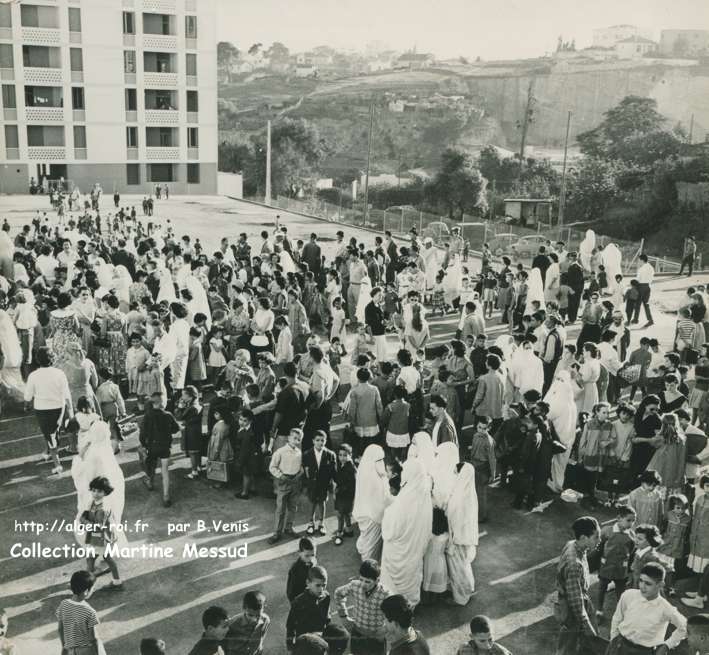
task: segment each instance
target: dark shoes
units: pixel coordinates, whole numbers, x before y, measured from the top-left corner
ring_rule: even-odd
[[[142,481],[144,485],[149,491],[153,491],[154,489],[154,485],[152,479],[143,476]]]
[[[277,533],[268,538],[267,543],[271,545],[273,545],[281,541],[282,537],[280,534]]]

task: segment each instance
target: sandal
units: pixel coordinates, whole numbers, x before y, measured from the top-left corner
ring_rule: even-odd
[[[327,531],[324,525],[320,525],[322,526],[319,526],[318,531],[319,535],[324,536],[328,535],[327,534]]]
[[[334,540],[334,544],[337,546],[341,546],[343,542],[342,536],[337,535]]]
[[[310,536],[314,535],[315,533],[315,529],[313,525],[311,524],[307,526],[306,533],[306,534]]]

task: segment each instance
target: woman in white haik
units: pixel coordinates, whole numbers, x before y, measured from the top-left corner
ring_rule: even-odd
[[[475,582],[471,565],[475,558],[479,539],[478,512],[478,502],[475,487],[475,468],[469,463],[457,464],[457,477],[448,502],[447,514],[449,529],[449,541],[446,553],[452,596],[451,604],[460,605],[467,605],[475,590]]]
[[[594,230],[588,229],[584,239],[579,246],[579,252],[580,262],[583,268],[587,271],[591,271],[591,259],[593,251],[596,246],[596,238]]]
[[[453,301],[460,295],[460,291],[462,284],[462,266],[458,255],[453,255],[445,272],[445,276],[443,281],[444,297],[446,305],[452,306]]]
[[[356,543],[357,550],[362,560],[369,559],[379,560],[382,547],[382,521],[385,510],[391,503],[393,499],[390,490],[384,460],[384,451],[380,446],[373,444],[366,448],[357,470],[355,496],[352,515],[354,520],[358,523],[360,534]]]
[[[421,254],[423,258],[425,266],[426,284],[426,295],[430,296],[433,288],[435,284],[435,280],[439,270],[439,251],[433,244],[433,240],[431,237],[427,237],[424,241],[424,248]]]
[[[551,469],[551,477],[548,483],[549,488],[556,493],[562,493],[565,471],[570,455],[576,432],[577,412],[575,397],[575,391],[568,371],[562,370],[557,373],[551,386],[544,399],[550,408],[548,417],[552,424],[559,440],[566,447],[566,451],[553,455]]]
[[[434,506],[446,511],[449,498],[457,478],[456,466],[460,460],[460,456],[458,446],[451,442],[445,442],[437,446],[433,466],[433,488],[432,493]]]
[[[532,301],[538,301],[540,304],[540,309],[545,309],[545,303],[544,286],[543,284],[540,270],[536,268],[531,268],[527,282],[528,289],[527,296],[527,303],[525,309],[525,314],[532,315],[534,312],[532,305]]]
[[[371,301],[371,282],[369,277],[365,274],[360,284],[360,289],[355,314],[357,321],[361,324],[365,324],[365,308]]]
[[[7,397],[21,403],[24,397],[25,387],[21,374],[22,356],[22,350],[16,329],[10,317],[4,309],[0,309],[0,352],[2,356],[2,368],[0,372],[0,401]]]
[[[616,275],[622,275],[622,254],[614,242],[605,247],[601,253],[601,258],[606,272],[608,287],[605,291],[611,295],[615,292],[617,285],[615,278]],[[616,310],[621,307],[615,307]]]
[[[383,548],[381,566],[381,584],[394,594],[402,594],[413,606],[418,605],[423,577],[423,558],[432,533],[433,509],[431,494],[431,479],[418,459],[409,459],[404,463],[401,476],[402,488],[391,505],[386,509],[382,523]]]

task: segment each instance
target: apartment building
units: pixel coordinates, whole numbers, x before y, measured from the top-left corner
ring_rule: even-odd
[[[167,183],[172,193],[211,194],[217,190],[217,117],[216,0],[25,0],[11,4],[0,4],[0,71],[2,126],[0,133],[0,193],[26,193],[30,179],[65,180],[85,191],[100,182],[105,192],[145,193],[157,184]]]

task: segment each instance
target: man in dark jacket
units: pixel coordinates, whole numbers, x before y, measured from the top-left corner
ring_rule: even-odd
[[[365,307],[365,324],[369,329],[375,341],[376,356],[380,363],[387,360],[387,350],[384,317],[384,314],[381,305],[383,298],[383,294],[380,287],[374,287],[370,292],[371,300]]]
[[[317,236],[315,233],[311,233],[309,242],[302,248],[301,260],[309,265],[309,270],[317,276],[319,274],[322,260],[321,248],[317,242]]]
[[[570,252],[567,256],[569,263],[568,269],[566,273],[566,284],[574,291],[573,295],[570,295],[568,301],[568,317],[569,323],[573,324],[576,320],[580,303],[584,288],[584,271],[581,265],[577,262],[578,257],[576,252]]]
[[[545,284],[546,273],[551,263],[550,259],[547,255],[545,246],[540,246],[538,253],[534,258],[532,264],[532,268],[536,268],[540,270],[541,279],[543,284]]]
[[[328,435],[322,430],[318,430],[315,434],[313,440],[313,448],[306,451],[303,455],[302,463],[305,474],[308,497],[311,503],[311,519],[306,531],[309,536],[317,533],[322,536],[327,534],[324,524],[325,506],[329,494],[332,490],[337,470],[337,461],[335,453],[324,446]]]
[[[111,259],[114,266],[122,265],[126,267],[132,278],[135,277],[136,269],[136,264],[134,255],[126,250],[126,242],[123,238],[118,241],[118,250],[113,255]]]

